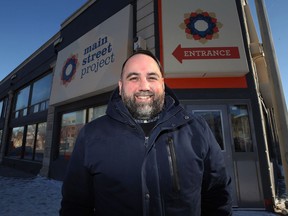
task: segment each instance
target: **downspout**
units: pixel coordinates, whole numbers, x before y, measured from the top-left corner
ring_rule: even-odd
[[[270,86],[268,74],[267,65],[265,59],[263,47],[261,43],[259,41],[258,37],[250,10],[249,6],[245,3],[244,8],[247,22],[247,26],[249,33],[249,40],[250,38],[249,46],[251,54],[254,64],[255,64],[257,73],[255,74],[258,82],[257,83],[258,90],[260,90],[261,94],[264,99],[266,107],[272,107],[272,100],[270,90]]]

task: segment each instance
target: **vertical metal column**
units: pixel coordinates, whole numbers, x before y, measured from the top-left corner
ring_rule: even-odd
[[[265,5],[264,0],[254,0],[258,18],[261,35],[262,38],[263,48],[267,65],[269,80],[272,88],[271,91],[272,100],[274,113],[275,113],[275,119],[280,148],[285,180],[286,188],[286,192],[288,185],[288,131],[287,108],[284,96],[282,84],[275,52],[274,47],[271,31],[268,20],[267,13]]]

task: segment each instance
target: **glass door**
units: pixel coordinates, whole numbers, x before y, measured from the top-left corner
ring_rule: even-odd
[[[221,149],[226,162],[228,172],[231,177],[232,181],[232,188],[233,192],[232,194],[233,202],[233,206],[238,206],[237,192],[236,187],[235,175],[233,165],[231,142],[231,138],[229,126],[229,121],[227,109],[227,106],[223,105],[186,105],[185,107],[187,111],[201,116],[206,120],[212,131]]]

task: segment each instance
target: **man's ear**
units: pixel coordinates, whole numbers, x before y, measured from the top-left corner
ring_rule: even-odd
[[[122,88],[122,81],[120,79],[118,82],[119,92],[120,97],[121,96]]]

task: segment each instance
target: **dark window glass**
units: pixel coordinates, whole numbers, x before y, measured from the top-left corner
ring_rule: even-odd
[[[12,131],[11,141],[9,147],[8,154],[6,154],[10,157],[14,157],[29,160],[42,161],[44,153],[44,149],[46,141],[46,128],[47,122],[42,122],[44,123],[40,123],[26,126],[27,127],[26,138],[23,142],[24,127],[21,127],[13,128]]]
[[[103,105],[101,106],[90,108],[89,107],[88,114],[88,122],[89,122],[106,114],[107,105]]]
[[[69,159],[72,152],[73,151],[76,138],[80,130],[85,124],[86,114],[86,110],[79,110],[79,111],[68,113],[63,115],[62,118],[61,130],[60,141],[60,156],[65,157],[63,158]]]
[[[224,150],[224,146],[223,130],[222,115],[221,111],[217,110],[196,110],[192,112],[195,114],[201,116],[205,119],[213,133],[217,141],[221,148],[221,150]]]
[[[1,100],[0,103],[0,118],[5,118],[7,106],[7,98],[5,98]]]
[[[24,154],[24,159],[28,159],[32,160],[33,158],[33,152],[35,140],[36,132],[36,124],[32,124],[34,125],[28,125],[27,129],[26,140]]]
[[[52,80],[52,74],[50,74],[37,81],[33,84],[33,90],[32,94],[31,105],[33,105],[49,99],[51,90]]]
[[[2,99],[0,102],[0,117],[2,117],[3,107],[3,103],[4,103]]]
[[[44,153],[44,149],[46,141],[46,130],[47,124],[45,121],[44,123],[40,123],[38,124],[38,128],[36,140],[35,147],[35,155],[34,160],[41,161],[42,161]]]
[[[17,127],[12,129],[12,134],[9,146],[8,152],[8,156],[14,157],[21,158],[22,154],[23,137],[24,131],[24,127]]]
[[[29,96],[30,86],[27,87],[23,89],[18,92],[16,101],[16,105],[15,109],[16,111],[21,110],[28,107],[28,102]]]
[[[248,111],[247,105],[235,105],[230,107],[232,126],[232,133],[235,151],[236,152],[253,152],[253,145],[250,126]]]
[[[0,130],[0,151],[2,147],[2,142],[3,130]]]
[[[104,115],[106,111],[107,105],[101,105],[103,106],[99,106],[87,109],[77,111],[69,113],[63,114],[62,119],[61,131],[60,138],[60,144],[59,148],[60,157],[62,157],[65,159],[69,159],[72,152],[73,151],[76,139],[80,130],[86,123]],[[88,111],[88,118],[86,122],[86,114]]]

